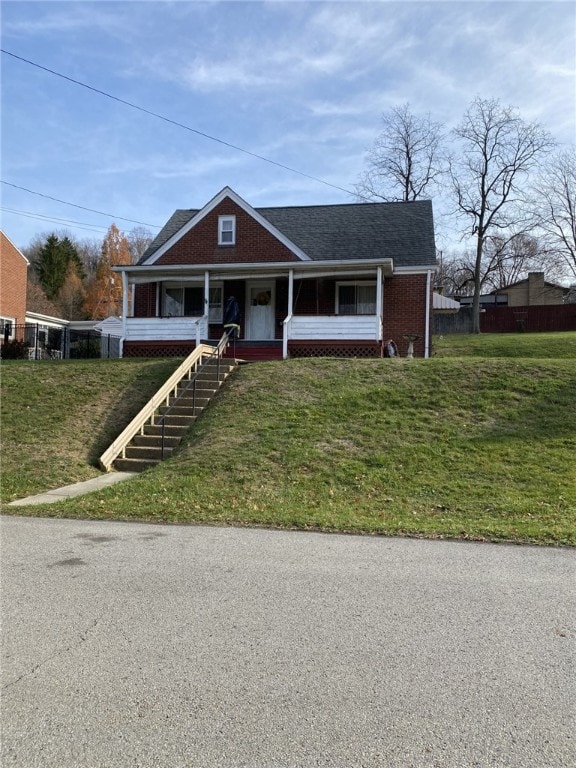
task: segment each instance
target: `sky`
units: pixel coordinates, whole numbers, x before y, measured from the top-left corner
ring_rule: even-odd
[[[360,174],[366,167],[366,155],[380,131],[382,113],[408,102],[412,110],[454,129],[475,97],[495,99],[517,108],[524,119],[541,123],[562,144],[574,144],[576,136],[576,5],[568,0],[490,2],[465,0],[318,2],[242,2],[74,1],[2,2],[1,107],[2,113],[1,178],[2,229],[18,247],[25,247],[36,235],[66,229],[79,238],[102,238],[113,221],[125,232],[143,224],[155,235],[176,208],[200,208],[227,185],[254,207],[350,203]],[[433,199],[440,248],[454,243],[446,199]]]

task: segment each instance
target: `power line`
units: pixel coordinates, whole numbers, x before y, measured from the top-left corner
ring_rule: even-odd
[[[325,185],[349,195],[354,195],[363,199],[368,199],[339,186],[251,151],[239,146],[198,130],[148,109],[140,106],[83,82],[41,65],[4,49],[0,48],[1,52],[18,60],[79,86],[129,107],[217,143],[293,173]]]
[[[109,218],[116,219],[149,227],[160,229],[161,226],[131,219],[100,211],[76,204],[66,201],[38,192],[17,185],[0,179],[0,183],[1,183],[16,189],[40,196],[47,199],[64,204],[90,212],[105,216]]]
[[[70,220],[42,214],[5,207],[1,207],[0,210],[6,213],[12,214],[60,225],[69,226],[79,229],[95,232],[107,232],[107,227],[86,222],[79,222],[74,220]]]

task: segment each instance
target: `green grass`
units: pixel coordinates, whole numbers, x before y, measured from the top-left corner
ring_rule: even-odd
[[[455,334],[433,337],[432,348],[432,355],[441,357],[456,356],[554,359],[576,359],[576,332],[558,332],[554,333],[522,333],[478,334],[474,335],[462,334]]]
[[[427,360],[298,360],[242,366],[192,431],[179,452],[153,470],[104,491],[50,506],[14,508],[18,514],[191,523],[232,524],[383,534],[576,545],[576,359],[521,359],[438,357]],[[118,362],[3,366],[6,407],[13,424],[4,448],[4,500],[98,473],[83,463],[94,459],[107,442],[125,424],[127,391],[140,391],[140,379],[150,382],[168,363]],[[63,433],[76,478],[60,466],[58,482],[51,482],[50,458]],[[69,405],[65,419],[50,419],[41,394],[54,388]],[[26,428],[41,436],[20,444],[16,438],[26,431],[20,416],[14,416],[16,397],[29,405]],[[121,397],[116,416],[106,415],[111,403]],[[107,406],[103,409],[95,392],[106,390]],[[100,408],[88,424],[84,413]],[[25,377],[30,395],[24,398]],[[83,384],[89,370],[92,383]],[[79,386],[83,392],[68,396]]]

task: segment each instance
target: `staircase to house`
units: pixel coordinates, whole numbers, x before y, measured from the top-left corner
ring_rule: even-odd
[[[100,467],[107,472],[112,470],[139,472],[154,466],[165,458],[169,457],[180,442],[185,433],[195,422],[236,366],[236,360],[223,357],[229,340],[226,333],[216,347],[201,344],[192,352],[99,459]]]

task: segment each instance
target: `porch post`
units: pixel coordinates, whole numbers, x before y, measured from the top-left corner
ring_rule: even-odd
[[[127,322],[128,312],[129,285],[128,276],[126,271],[122,271],[121,275],[122,277],[122,313],[123,337],[126,337]]]
[[[209,316],[209,304],[210,276],[209,271],[205,271],[204,280],[204,315],[200,322],[197,323],[196,346],[198,347],[201,342],[201,328],[206,317],[207,322],[206,329],[207,337],[209,334],[209,326],[208,322]]]
[[[294,269],[289,269],[288,298],[287,316],[283,325],[283,359],[287,359],[288,355],[288,331],[293,311],[293,295]]]
[[[383,337],[382,320],[383,298],[383,288],[382,279],[383,275],[382,266],[377,266],[377,283],[376,304],[377,326],[377,340],[381,342]]]

